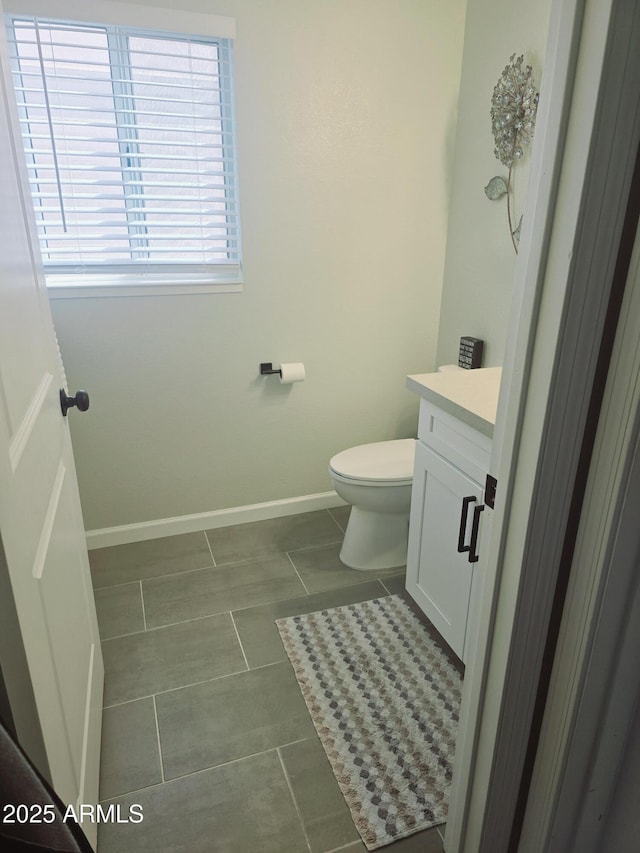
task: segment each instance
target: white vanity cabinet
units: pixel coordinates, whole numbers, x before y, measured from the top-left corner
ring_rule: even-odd
[[[488,510],[483,506],[484,486],[490,459],[492,424],[481,424],[481,429],[475,428],[428,399],[421,399],[412,492],[406,588],[421,609],[457,655],[465,662],[468,655],[465,642],[473,612],[474,571],[477,559],[479,525],[486,526]]]

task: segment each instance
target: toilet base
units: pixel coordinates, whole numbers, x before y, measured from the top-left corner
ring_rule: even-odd
[[[407,557],[409,513],[380,513],[353,506],[351,512],[340,554],[340,560],[348,567],[363,571],[373,571],[405,566]]]

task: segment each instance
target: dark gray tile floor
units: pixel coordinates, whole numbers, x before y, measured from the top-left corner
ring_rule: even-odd
[[[337,558],[349,511],[346,507],[92,551],[90,557],[105,665],[105,694],[101,772],[101,799],[126,814],[133,803],[143,806],[142,823],[107,823],[99,825],[99,853],[179,853],[320,853],[365,851],[310,719],[274,622],[278,618],[405,592],[402,571],[365,573],[347,569]],[[383,848],[393,853],[442,853],[442,840],[437,827]]]

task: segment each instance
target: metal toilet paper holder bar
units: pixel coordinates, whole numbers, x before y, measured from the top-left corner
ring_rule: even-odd
[[[273,365],[270,361],[269,363],[260,363],[260,375],[271,375],[276,374],[282,377],[282,373],[281,369],[274,369]]]

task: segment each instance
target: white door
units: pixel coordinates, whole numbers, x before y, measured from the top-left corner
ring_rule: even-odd
[[[22,175],[24,170],[15,136],[15,110],[8,82],[8,63],[4,27],[0,22],[0,163],[0,404],[0,530],[53,785],[65,805],[97,801],[103,668],[78,491],[67,420],[61,413],[59,394],[64,381],[43,280],[36,260],[37,252]],[[91,837],[91,826],[84,829]]]

